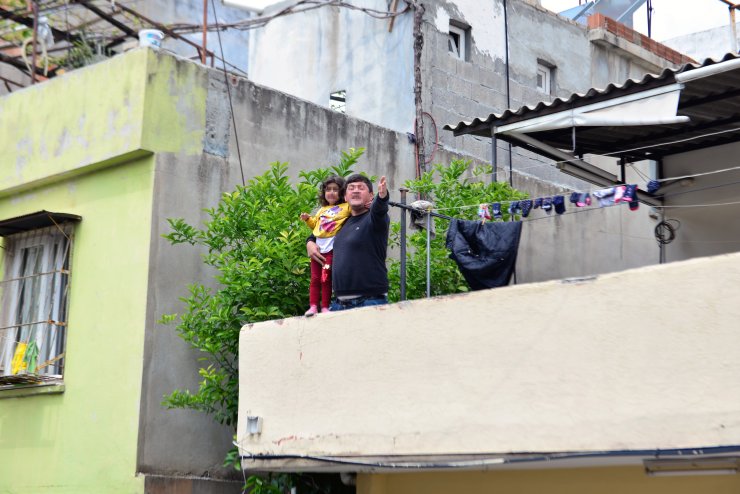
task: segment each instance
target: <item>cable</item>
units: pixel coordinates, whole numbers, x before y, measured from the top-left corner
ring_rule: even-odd
[[[504,456],[499,453],[490,453],[495,458],[486,458],[475,460],[469,460],[438,462],[392,462],[351,460],[337,457],[290,454],[271,455],[267,454],[251,455],[253,454],[240,455],[241,459],[262,460],[307,460],[335,464],[394,469],[442,469],[469,468],[522,463],[549,462],[559,460],[582,458],[646,457],[659,458],[678,456],[686,458],[694,456],[712,454],[723,454],[740,452],[740,446],[713,446],[707,447],[676,449],[623,450],[585,452],[514,454],[508,457]],[[239,448],[238,443],[232,443]]]
[[[660,245],[666,245],[671,243],[676,238],[676,232],[680,227],[680,221],[673,219],[668,220],[664,220],[657,224],[654,230],[655,237]]]
[[[710,207],[721,206],[740,205],[740,201],[736,201],[734,202],[717,203],[699,204],[688,205],[654,206],[650,206],[657,209],[662,209],[685,208],[693,208]]]
[[[228,74],[226,68],[226,62],[224,56],[222,43],[220,34],[220,30],[217,29],[217,33],[223,66],[224,79],[226,87],[234,130],[235,140],[241,176],[243,186],[247,185],[246,184],[238,137],[237,128],[232,101],[230,86],[230,82],[228,79]],[[212,7],[214,15],[214,21],[217,27],[218,23],[217,13],[214,0],[211,0]]]
[[[224,24],[212,26],[206,26],[207,30],[232,29],[242,30],[243,31],[263,27],[271,21],[279,17],[294,14],[305,12],[328,6],[332,6],[350,9],[359,11],[377,19],[382,20],[400,16],[411,10],[411,6],[409,1],[404,9],[396,12],[384,11],[353,5],[343,1],[337,0],[302,0],[271,15],[257,17],[246,20],[228,24]],[[174,32],[183,33],[197,32],[202,29],[203,25],[185,24],[180,24],[172,27]]]

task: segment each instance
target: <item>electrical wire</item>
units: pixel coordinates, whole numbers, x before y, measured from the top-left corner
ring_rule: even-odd
[[[231,115],[232,122],[234,129],[234,134],[242,182],[242,186],[246,185],[244,170],[240,150],[237,128],[232,101],[230,84],[226,67],[226,63],[224,55],[222,42],[220,34],[220,30],[217,30],[219,46],[222,58],[224,79],[227,91]],[[215,0],[211,0],[211,3],[214,15],[214,21],[218,27],[217,10],[216,12]]]
[[[234,23],[215,25],[209,25],[205,28],[210,31],[224,29],[248,30],[263,27],[271,21],[277,18],[288,15],[306,12],[327,6],[331,6],[349,9],[359,11],[377,19],[383,20],[401,16],[407,12],[412,8],[409,1],[404,9],[395,12],[385,11],[364,7],[357,6],[340,0],[302,0],[294,4],[286,7],[274,14],[252,18]],[[186,33],[197,32],[202,30],[203,25],[189,24],[179,24],[172,27],[173,31],[179,33]]]
[[[474,460],[468,460],[436,462],[392,462],[352,460],[338,457],[309,455],[289,454],[274,455],[270,454],[244,454],[239,457],[245,459],[269,461],[273,460],[307,460],[325,463],[389,469],[446,469],[482,467],[523,463],[548,462],[560,460],[592,458],[639,457],[664,458],[678,456],[685,458],[699,455],[724,454],[740,452],[740,446],[713,446],[706,447],[675,449],[624,450],[554,453],[541,453],[512,455],[508,457],[498,454],[491,454],[492,458],[485,458]],[[232,443],[239,448],[238,442]]]
[[[673,219],[664,220],[657,224],[654,230],[654,234],[656,239],[660,245],[666,245],[671,243],[676,237],[676,232],[680,227],[681,224],[679,220]]]

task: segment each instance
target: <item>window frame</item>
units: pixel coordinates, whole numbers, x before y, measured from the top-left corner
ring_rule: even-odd
[[[536,88],[541,92],[545,94],[551,95],[553,94],[554,66],[538,59],[535,82]],[[543,84],[540,84],[540,76],[542,77]]]
[[[448,51],[453,57],[461,60],[465,60],[465,31],[457,26],[451,25],[450,24],[448,32]]]
[[[53,213],[47,213],[54,226],[42,226],[4,235],[3,278],[0,284],[2,295],[0,306],[0,378],[0,397],[11,396],[10,390],[48,386],[56,386],[59,391],[63,391],[64,373],[68,327],[66,323],[69,305],[69,296],[71,257],[73,245],[73,226],[71,222],[57,223],[52,217]],[[21,337],[37,343],[36,369],[32,372],[12,368]],[[34,269],[29,271],[29,259],[35,250]],[[29,292],[30,285],[30,298],[24,298]],[[30,300],[30,306],[24,305]]]

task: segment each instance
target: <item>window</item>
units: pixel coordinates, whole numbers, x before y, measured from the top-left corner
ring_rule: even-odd
[[[464,61],[469,61],[470,31],[470,27],[460,22],[451,20],[450,22],[448,34],[448,52],[454,57]]]
[[[340,113],[346,113],[346,90],[340,90],[330,94],[330,107],[331,109]]]
[[[552,94],[552,85],[553,73],[554,67],[550,64],[548,64],[542,61],[538,61],[537,68],[537,74],[536,79],[537,89],[547,94]]]
[[[24,216],[28,225],[28,218],[35,219],[31,224],[48,224],[50,219],[54,225],[26,230],[19,233],[8,234],[5,222],[0,222],[0,232],[4,237],[4,278],[0,285],[1,298],[0,313],[0,390],[22,386],[44,384],[61,384],[64,366],[68,288],[70,272],[70,252],[72,245],[72,224],[59,222],[61,215],[43,212],[47,216]]]

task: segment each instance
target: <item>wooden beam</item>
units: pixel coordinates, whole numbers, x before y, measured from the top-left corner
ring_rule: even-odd
[[[394,14],[394,16],[390,18],[388,32],[392,32],[396,16]],[[393,2],[391,8],[391,12],[395,14],[397,10],[398,2],[398,0],[393,0]]]

